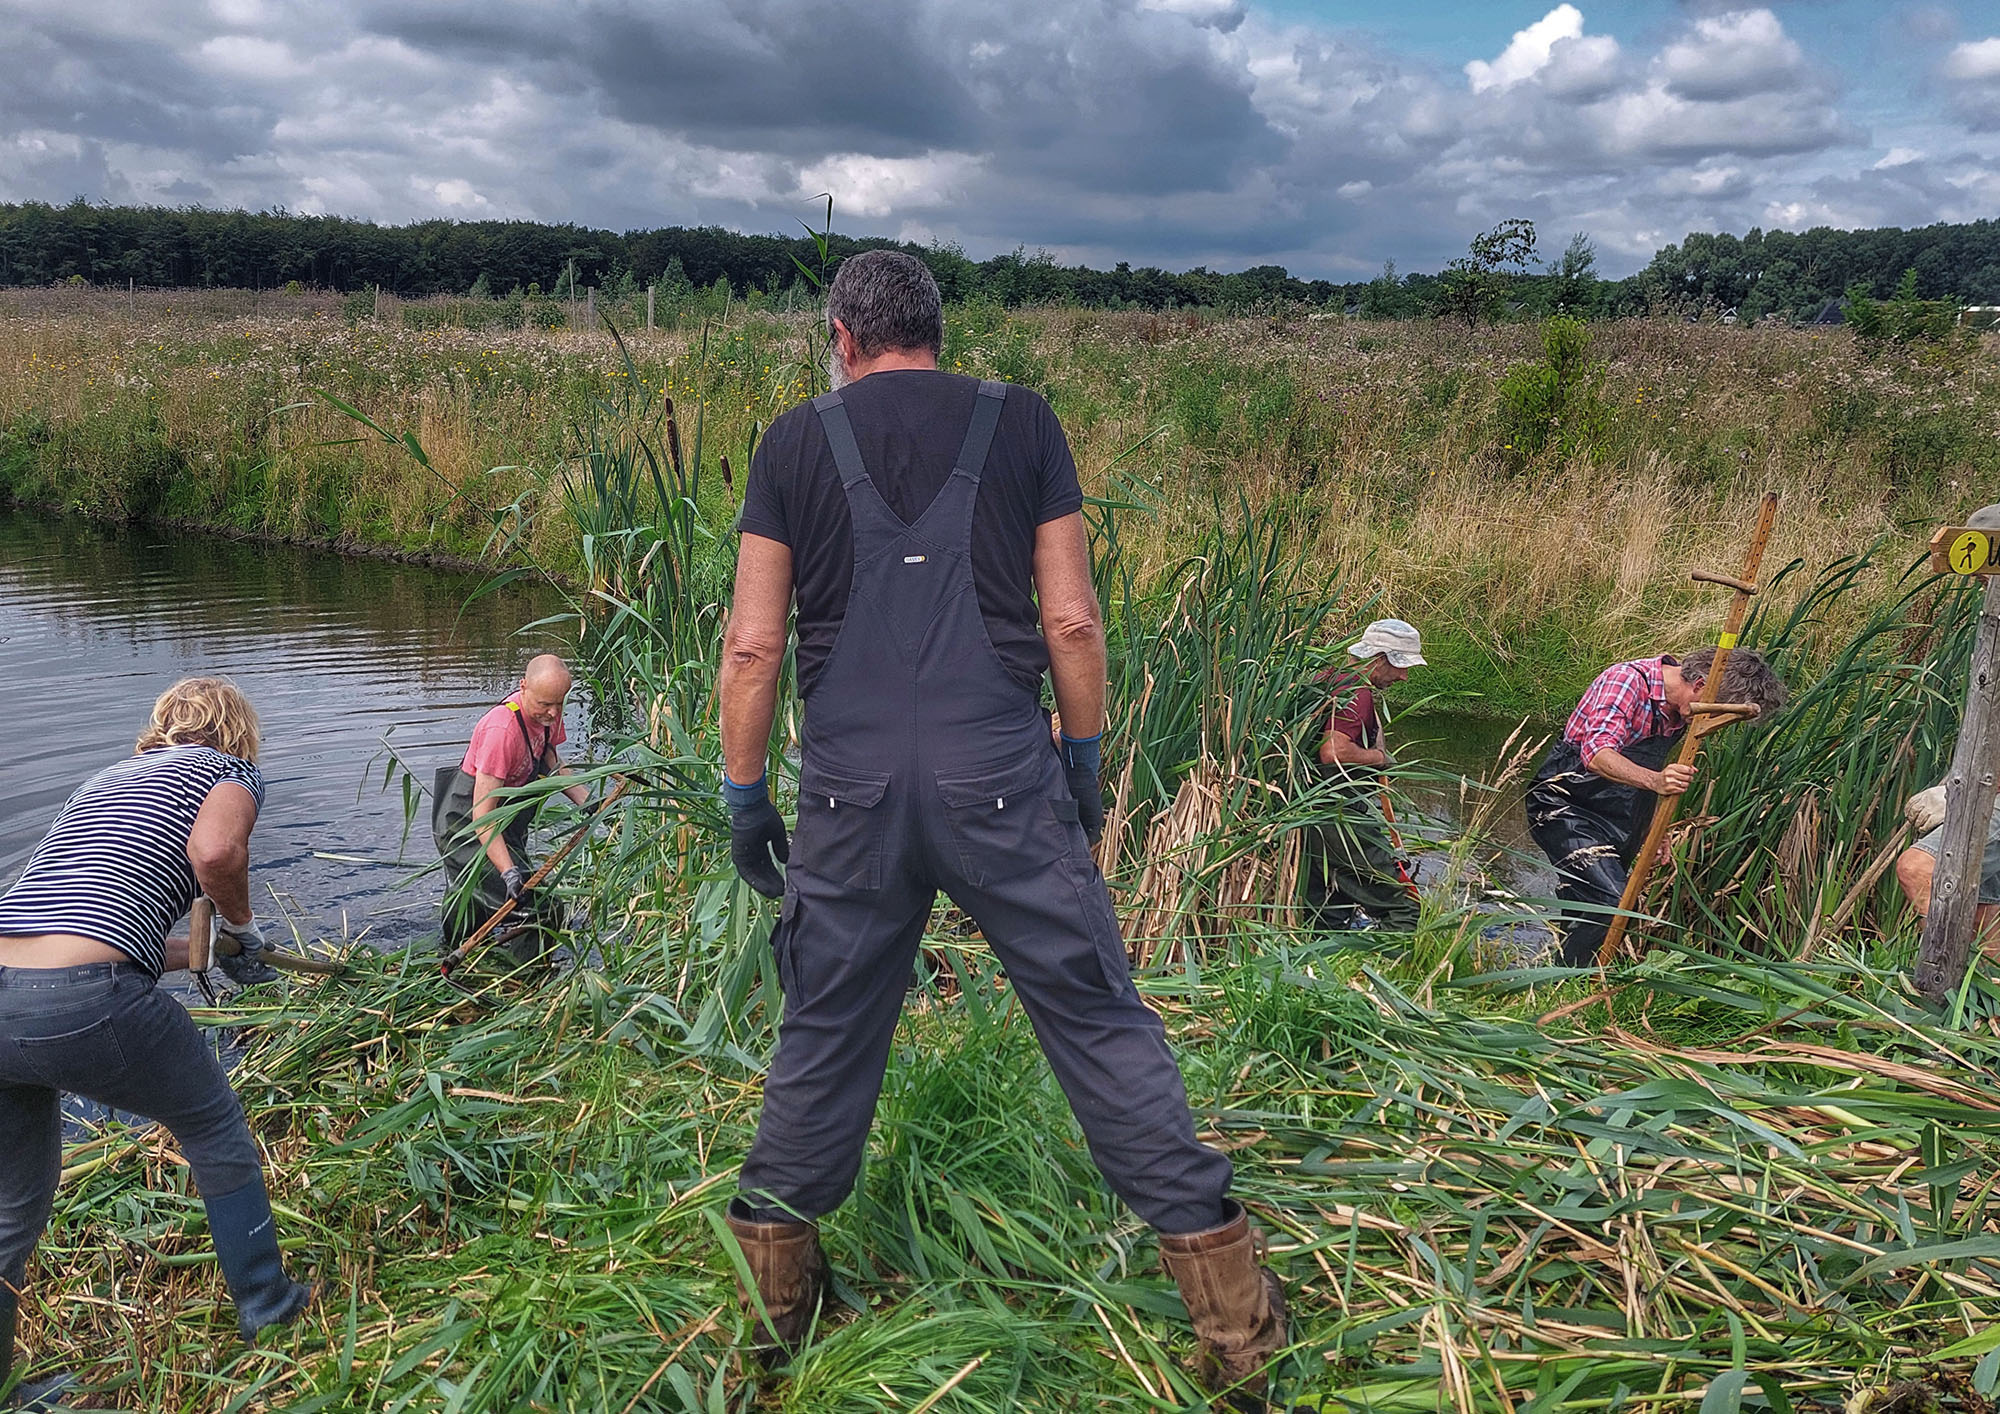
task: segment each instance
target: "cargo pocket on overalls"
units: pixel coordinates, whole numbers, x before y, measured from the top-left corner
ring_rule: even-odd
[[[1047,793],[1055,759],[1052,751],[1038,748],[1028,759],[975,774],[936,778],[936,785],[967,881],[976,886],[992,885],[1046,865],[1066,852],[1068,827],[1052,808],[1061,803],[1074,809],[1074,802],[1052,800]]]
[[[880,887],[884,811],[880,808],[890,779],[889,775],[851,770],[830,770],[808,762],[801,770],[797,820],[789,867],[802,868],[820,877],[849,888],[872,890]]]

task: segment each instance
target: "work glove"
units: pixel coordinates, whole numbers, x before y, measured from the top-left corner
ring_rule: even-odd
[[[502,873],[502,880],[507,898],[518,904],[523,898],[526,892],[526,888],[523,871],[519,866],[511,866]]]
[[[216,921],[218,933],[235,941],[238,950],[232,955],[219,946],[214,949],[214,962],[237,987],[244,988],[276,981],[279,975],[259,954],[271,949],[254,917],[240,925],[218,915]]]
[[[1078,817],[1090,845],[1095,847],[1104,835],[1105,815],[1100,779],[1101,757],[1101,734],[1087,739],[1075,739],[1065,735],[1060,737],[1059,748],[1069,789],[1078,807]]]
[[[789,842],[784,822],[770,798],[763,776],[750,786],[739,786],[725,777],[723,794],[730,813],[732,862],[740,878],[756,892],[768,898],[780,898],[784,892],[784,877],[777,865],[789,862]]]
[[[1909,797],[1904,808],[1905,817],[1918,836],[1927,835],[1942,824],[1946,814],[1946,785],[1941,783]]]

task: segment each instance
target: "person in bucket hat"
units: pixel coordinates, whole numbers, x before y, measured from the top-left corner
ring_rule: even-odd
[[[1376,693],[1406,679],[1411,668],[1426,665],[1419,630],[1399,618],[1370,622],[1358,641],[1349,646],[1350,666],[1327,674],[1330,700],[1319,755],[1321,764],[1341,779],[1340,804],[1325,821],[1309,827],[1306,849],[1306,902],[1315,927],[1325,929],[1356,922],[1351,910],[1359,909],[1373,925],[1400,931],[1414,930],[1419,916],[1417,892],[1394,847],[1383,805],[1383,774],[1392,763],[1382,738],[1383,717]]]

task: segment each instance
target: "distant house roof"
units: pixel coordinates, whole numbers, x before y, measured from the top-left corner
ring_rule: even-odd
[[[1839,325],[1844,323],[1841,299],[1829,298],[1822,306],[1816,316],[1808,322],[1818,325]]]

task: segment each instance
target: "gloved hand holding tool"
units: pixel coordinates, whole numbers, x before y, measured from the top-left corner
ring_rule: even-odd
[[[1091,846],[1095,847],[1102,838],[1105,825],[1105,814],[1100,776],[1101,766],[1101,733],[1088,738],[1077,739],[1064,734],[1059,737],[1059,747],[1069,788],[1078,806],[1078,816]]]
[[[188,914],[189,971],[199,977],[213,964],[241,988],[277,980],[278,970],[333,976],[344,974],[346,964],[331,959],[284,952],[265,939],[255,917],[239,924],[217,916],[211,900],[203,895],[194,901]]]
[[[245,988],[278,980],[278,972],[259,955],[276,951],[265,940],[260,927],[254,917],[239,924],[219,916],[216,921],[217,936],[214,948],[216,963],[237,986]]]
[[[768,898],[780,898],[784,892],[784,877],[778,866],[789,861],[789,842],[784,822],[769,795],[765,775],[750,785],[739,785],[724,776],[723,796],[730,814],[732,859],[739,877],[755,891]]]
[[[440,959],[441,971],[448,976],[519,906],[524,896],[553,874],[588,834],[597,819],[626,794],[636,778],[628,775],[620,775],[616,787],[604,797],[562,845],[543,862],[532,875],[522,880],[518,866],[510,868],[502,873],[508,896],[494,913],[461,944],[447,952]]]

